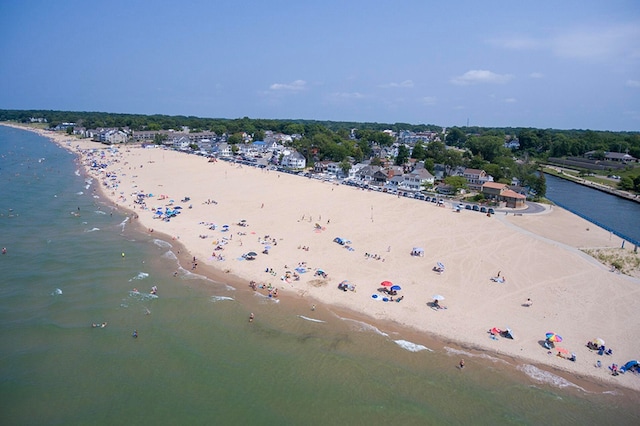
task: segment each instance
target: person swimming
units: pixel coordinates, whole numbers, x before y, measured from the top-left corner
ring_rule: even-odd
[[[138,337],[138,333],[137,330],[134,330],[132,334],[133,339],[134,338],[137,338]]]

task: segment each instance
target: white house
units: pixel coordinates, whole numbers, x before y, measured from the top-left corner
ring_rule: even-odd
[[[213,153],[220,157],[229,157],[233,154],[232,153],[231,145],[225,142],[222,142],[215,144],[212,148]]]
[[[435,177],[427,170],[423,168],[418,168],[410,173],[403,175],[403,181],[401,185],[409,190],[416,191],[422,190],[425,184],[433,185]]]
[[[304,169],[306,166],[306,161],[305,157],[296,151],[290,151],[283,156],[281,162],[281,166],[286,167],[292,169]]]

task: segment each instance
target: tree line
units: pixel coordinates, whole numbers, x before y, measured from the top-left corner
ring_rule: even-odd
[[[545,191],[544,177],[535,171],[537,167],[531,160],[545,160],[549,157],[581,156],[590,151],[596,151],[596,157],[606,152],[626,152],[640,159],[640,132],[612,132],[585,130],[567,130],[520,128],[452,127],[442,133],[443,128],[435,125],[400,123],[374,123],[301,120],[253,119],[247,117],[232,119],[184,116],[153,115],[41,110],[0,110],[0,121],[10,120],[28,123],[33,118],[44,118],[51,127],[64,122],[73,122],[86,128],[128,128],[134,130],[181,130],[186,125],[191,132],[212,131],[219,135],[227,134],[227,142],[234,144],[242,142],[241,133],[253,135],[253,140],[261,140],[267,130],[292,135],[302,135],[292,142],[292,146],[305,157],[310,165],[317,161],[327,160],[342,162],[347,168],[348,160],[352,159],[356,162],[372,158],[374,148],[390,148],[396,140],[383,130],[421,132],[429,131],[439,133],[438,141],[419,141],[411,148],[401,144],[394,159],[395,164],[401,165],[411,158],[425,163],[425,167],[433,173],[436,164],[444,164],[447,174],[457,167],[467,167],[484,170],[498,182],[510,183],[512,177],[516,177],[542,195]],[[505,141],[517,140],[520,147],[506,148]]]

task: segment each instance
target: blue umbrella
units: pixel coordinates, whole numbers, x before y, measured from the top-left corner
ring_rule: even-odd
[[[393,285],[390,289],[390,290],[395,291],[399,291],[401,290],[401,286],[397,285]]]
[[[437,266],[442,269],[446,268],[443,266],[445,265],[440,262],[437,262]]]

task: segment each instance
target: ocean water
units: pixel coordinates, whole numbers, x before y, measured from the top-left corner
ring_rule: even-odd
[[[320,305],[312,312],[307,301],[281,295],[279,303],[251,292],[247,287],[212,280],[180,268],[172,242],[138,231],[125,212],[114,210],[93,192],[97,183],[85,179],[70,153],[34,133],[0,126],[0,244],[9,251],[0,257],[0,415],[4,425],[55,424],[255,424],[266,425],[307,424],[332,425],[421,424],[594,424],[602,422],[620,425],[640,424],[640,395],[631,391],[585,382],[515,360],[460,346]],[[148,293],[154,284],[160,289],[156,298]],[[464,370],[456,368],[460,357],[467,361]],[[249,311],[257,314],[254,323],[248,323]],[[106,327],[91,327],[106,322]]]

